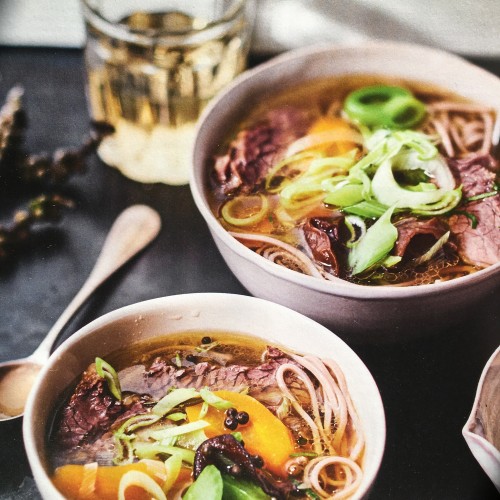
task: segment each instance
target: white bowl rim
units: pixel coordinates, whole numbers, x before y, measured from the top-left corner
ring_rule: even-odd
[[[378,431],[372,453],[372,461],[370,473],[363,476],[363,487],[354,493],[353,500],[363,498],[373,486],[381,466],[386,444],[386,419],[382,398],[376,382],[368,368],[362,360],[348,344],[326,327],[302,314],[282,305],[263,299],[251,296],[225,293],[202,292],[173,295],[151,299],[131,304],[109,312],[95,319],[81,328],[62,343],[52,354],[42,369],[30,393],[25,409],[23,425],[23,440],[29,463],[33,473],[36,483],[51,491],[51,500],[57,498],[62,500],[63,498],[53,484],[48,475],[37,451],[35,435],[35,422],[36,416],[34,410],[38,391],[43,384],[45,376],[64,353],[86,336],[96,330],[128,317],[140,317],[148,312],[157,311],[189,301],[194,305],[203,300],[210,300],[220,304],[228,300],[241,301],[241,310],[245,310],[244,305],[251,302],[275,309],[277,313],[286,314],[300,319],[321,335],[327,335],[347,359],[338,361],[341,367],[343,363],[354,362],[359,370],[363,372],[362,377],[370,387],[371,404],[378,420]],[[307,353],[307,348],[302,350]],[[259,337],[258,332],[254,335]]]
[[[236,87],[273,67],[286,64],[296,58],[304,58],[323,52],[334,52],[346,50],[361,49],[396,51],[417,51],[444,57],[469,67],[489,78],[498,78],[491,73],[471,63],[462,57],[443,50],[413,43],[403,43],[380,40],[368,42],[350,43],[322,43],[288,51],[244,72],[210,102],[203,112],[197,124],[195,141],[192,152],[192,167],[190,171],[190,188],[194,201],[212,233],[214,234],[235,253],[278,278],[312,290],[328,294],[334,294],[349,298],[362,298],[366,300],[395,300],[440,294],[446,291],[472,287],[493,275],[500,274],[500,261],[469,275],[442,282],[412,286],[379,286],[361,285],[348,282],[333,282],[302,274],[271,262],[257,254],[229,234],[216,219],[205,200],[204,185],[205,176],[201,174],[202,186],[197,181],[196,157],[198,145],[198,136],[211,114],[215,113],[217,107]]]

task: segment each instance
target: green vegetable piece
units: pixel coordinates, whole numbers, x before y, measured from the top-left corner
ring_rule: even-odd
[[[97,357],[95,359],[96,371],[99,376],[107,381],[108,387],[110,391],[117,400],[121,401],[121,389],[120,384],[117,373],[112,366],[101,358]]]
[[[241,432],[237,431],[231,433],[235,439],[239,442],[241,442],[243,441],[243,437]]]
[[[217,468],[213,465],[207,465],[202,471],[198,477],[188,489],[183,497],[183,500],[221,500],[223,497],[223,482],[221,474]]]
[[[377,218],[384,214],[388,207],[374,200],[368,201],[362,201],[354,205],[342,208],[345,213],[359,216],[365,218]]]
[[[127,436],[137,429],[140,428],[149,426],[157,422],[160,418],[159,416],[152,414],[140,414],[131,417],[124,422],[120,427],[114,434],[116,436],[121,439],[125,439],[131,436]]]
[[[323,200],[325,204],[334,205],[340,207],[350,206],[362,201],[364,200],[363,194],[364,186],[361,184],[352,184],[348,183],[341,186],[328,194]]]
[[[193,388],[180,388],[172,391],[165,396],[153,407],[152,412],[156,415],[163,416],[170,412],[174,408],[182,403],[194,398],[199,397],[199,393]]]
[[[395,226],[391,222],[391,217],[395,207],[391,207],[369,228],[363,237],[358,240],[354,245],[348,256],[348,262],[352,270],[353,275],[358,274],[373,266],[386,258],[389,253],[392,249],[398,237],[398,232]]]
[[[363,124],[369,127],[385,127],[395,129],[403,129],[410,128],[418,124],[422,120],[425,115],[425,105],[420,101],[414,97],[410,91],[404,88],[396,86],[380,85],[373,85],[360,88],[350,93],[347,97],[344,103],[344,110],[350,118]]]
[[[269,500],[271,497],[266,494],[259,486],[247,480],[241,479],[237,479],[232,476],[224,474],[222,477],[223,479],[223,493],[222,500]]]
[[[157,431],[153,431],[148,435],[153,439],[159,441],[175,436],[178,436],[199,430],[209,426],[208,422],[201,420],[195,421],[180,425],[173,425],[167,428],[162,429]]]
[[[407,129],[419,124],[424,117],[426,112],[425,105],[413,96],[396,96],[390,100],[382,107],[383,111],[386,116],[386,123],[383,125],[393,129]]]
[[[228,401],[221,398],[212,392],[206,387],[200,389],[200,395],[203,400],[209,405],[214,407],[219,410],[226,410],[232,407],[232,403]]]

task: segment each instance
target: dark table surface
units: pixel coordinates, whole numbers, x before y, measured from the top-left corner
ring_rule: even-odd
[[[0,275],[0,361],[23,357],[32,352],[76,293],[92,268],[109,227],[121,210],[134,203],[147,203],[161,214],[164,228],[155,243],[116,276],[76,317],[62,337],[67,337],[85,323],[113,309],[153,297],[194,292],[248,293],[231,274],[218,252],[186,186],[142,185],[128,180],[93,156],[84,174],[71,178],[61,191],[76,200],[75,208],[67,213],[58,226],[41,226],[33,235],[32,242]],[[469,414],[482,368],[500,341],[498,297],[497,292],[474,309],[464,323],[436,332],[423,339],[387,345],[351,345],[371,371],[379,387],[385,406],[387,422],[387,446],[380,473],[371,495],[372,499],[497,499],[497,492],[470,452],[460,432]],[[22,84],[25,89],[25,106],[30,119],[25,148],[31,152],[50,151],[62,146],[78,146],[89,125],[84,93],[82,53],[75,50],[0,48],[0,101],[14,84]],[[21,421],[0,424],[0,499],[39,498],[23,449]],[[8,190],[0,196],[0,222],[7,222],[17,206],[25,204],[30,194],[21,189]],[[475,61],[499,76],[500,61]]]

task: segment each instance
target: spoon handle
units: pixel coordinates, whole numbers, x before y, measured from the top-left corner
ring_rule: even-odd
[[[62,330],[95,290],[101,285],[116,271],[151,242],[155,239],[161,227],[161,220],[159,214],[150,207],[143,205],[134,205],[124,210],[118,217],[110,229],[98,258],[90,274],[80,290],[76,295],[50,330],[45,338],[32,355],[32,358],[41,361],[48,359],[53,345]]]

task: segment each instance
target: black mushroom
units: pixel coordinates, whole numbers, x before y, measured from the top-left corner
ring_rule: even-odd
[[[279,500],[284,500],[291,495],[301,495],[301,492],[291,482],[285,481],[280,481],[273,478],[263,470],[261,468],[263,464],[261,457],[250,455],[243,445],[232,434],[226,434],[211,438],[202,443],[196,451],[193,470],[195,480],[204,468],[209,465],[214,465],[222,472],[237,477],[244,477],[253,481],[259,485],[265,493]]]

